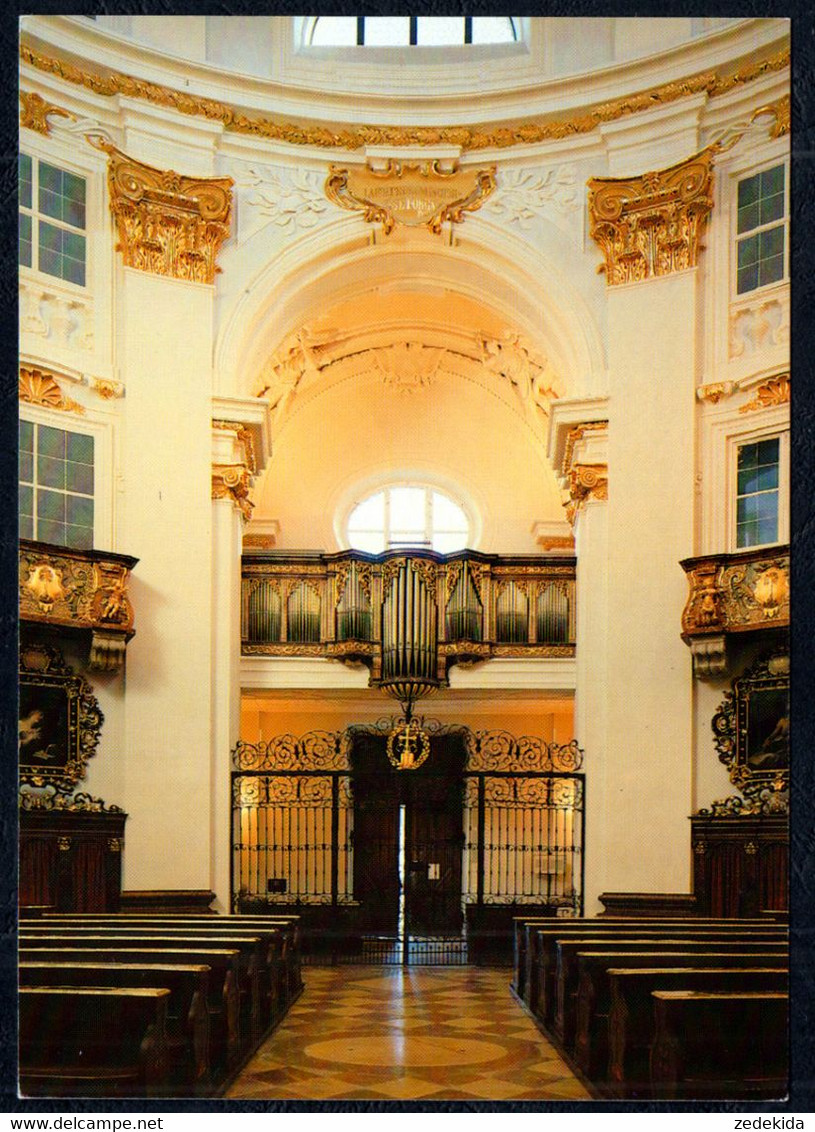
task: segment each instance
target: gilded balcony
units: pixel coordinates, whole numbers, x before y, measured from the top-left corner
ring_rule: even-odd
[[[138,559],[130,556],[93,550],[78,550],[22,539],[19,548],[19,606],[21,622],[37,623],[90,633],[90,667],[99,670],[117,669],[123,663],[126,643],[134,634],[134,612],[127,591],[130,574]]]
[[[726,635],[788,628],[790,614],[789,547],[784,545],[735,553],[711,555],[685,559],[680,563],[687,576],[690,592],[682,616],[682,639],[692,648],[695,675],[703,678],[721,675],[726,671]]]
[[[389,651],[401,638],[400,587],[421,587],[421,597],[409,633],[414,646],[432,656],[435,680],[445,681],[450,665],[500,657],[572,657],[575,649],[575,558],[558,555],[505,557],[466,551],[445,555],[428,550],[390,550],[376,556],[353,550],[334,554],[295,555],[265,551],[244,554],[242,572],[242,654],[249,656],[311,656],[366,663],[376,684],[388,673]],[[411,601],[409,588],[404,600]]]

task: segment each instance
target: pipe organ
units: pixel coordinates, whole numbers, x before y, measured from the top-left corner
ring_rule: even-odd
[[[358,551],[302,555],[264,550],[244,553],[242,571],[242,650],[245,655],[288,655],[319,656],[368,665],[372,684],[390,684],[405,679],[428,690],[446,681],[448,668],[455,663],[502,657],[573,657],[575,634],[575,558],[559,554],[508,557],[461,550],[448,556],[420,548],[372,555]]]

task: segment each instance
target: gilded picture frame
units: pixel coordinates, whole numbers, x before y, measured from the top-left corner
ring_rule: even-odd
[[[95,754],[103,721],[102,713],[89,683],[66,665],[58,649],[46,645],[32,645],[21,648],[19,675],[19,784],[37,787],[53,786],[59,794],[70,792],[85,776],[88,759]]]
[[[783,792],[789,789],[789,660],[785,654],[775,653],[757,661],[747,672],[733,681],[732,691],[728,692],[713,719],[714,739],[720,761],[728,767],[731,782],[748,798],[755,798],[766,791]]]

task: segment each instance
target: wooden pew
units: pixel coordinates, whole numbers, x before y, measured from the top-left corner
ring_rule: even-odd
[[[170,992],[165,988],[89,988],[24,986],[19,989],[19,1015],[20,1089],[24,1096],[73,1096],[96,1097],[161,1096],[166,1088],[168,1060],[166,1026],[167,1008]]]
[[[279,1021],[291,1004],[303,990],[300,938],[300,918],[296,916],[269,916],[123,913],[108,914],[88,913],[64,914],[43,917],[46,923],[70,923],[76,926],[103,924],[149,926],[165,925],[169,928],[204,928],[210,931],[222,928],[232,930],[244,929],[250,934],[259,933],[265,937],[268,932],[279,932],[279,944],[274,944],[274,963],[279,966],[276,975],[270,974],[276,988],[270,995],[273,1021]]]
[[[601,950],[601,941],[613,942],[625,938],[646,941],[669,936],[674,939],[696,938],[701,940],[718,938],[742,938],[754,942],[786,943],[786,930],[776,925],[752,924],[732,920],[727,924],[706,924],[699,927],[675,924],[637,925],[627,931],[615,929],[571,930],[564,932],[538,931],[537,950],[537,995],[535,1016],[547,1026],[553,1026],[557,1008],[557,996],[558,962],[557,943],[559,939],[567,940],[580,939],[597,942],[597,946],[589,949]],[[576,991],[576,977],[571,989]]]
[[[107,987],[165,987],[170,993],[167,1011],[167,1035],[170,1093],[174,1095],[206,1095],[212,1088],[210,1053],[209,997],[208,990],[210,966],[152,963],[148,964],[23,960],[18,967],[18,982],[22,986]]]
[[[125,931],[129,933],[192,936],[256,936],[261,939],[264,949],[258,974],[260,1007],[256,1024],[261,1034],[283,1017],[288,1006],[289,975],[284,966],[286,959],[286,938],[291,930],[284,925],[279,927],[266,924],[259,928],[220,922],[214,917],[207,917],[205,922],[157,918],[136,919],[129,917],[125,921],[117,915],[101,916],[61,917],[38,922],[35,927],[42,930],[91,932],[95,931]]]
[[[263,1003],[269,1000],[263,989],[263,973],[266,969],[267,955],[265,942],[257,935],[236,934],[228,931],[217,933],[193,930],[186,932],[181,928],[170,931],[157,927],[133,928],[129,930],[115,926],[98,925],[78,928],[68,925],[58,930],[38,922],[34,925],[20,925],[19,937],[21,944],[30,944],[39,940],[63,946],[100,946],[106,942],[124,943],[155,951],[162,951],[166,948],[195,949],[205,946],[236,949],[240,954],[238,990],[241,1004],[241,1042],[244,1050],[258,1043],[264,1032]]]
[[[789,999],[787,994],[748,992],[727,994],[687,990],[665,990],[652,992],[654,1011],[654,1038],[650,1057],[651,1098],[656,1099],[732,1099],[738,1101],[781,1098],[786,1095],[788,1082],[788,1023]]]
[[[610,951],[669,954],[674,953],[733,952],[759,950],[761,944],[780,942],[782,949],[786,941],[771,936],[757,939],[753,936],[744,937],[735,932],[727,935],[680,936],[625,939],[617,938],[612,942],[607,939],[578,938],[556,941],[556,1005],[552,1031],[564,1049],[571,1052],[574,1046],[576,1031],[577,957],[580,952],[604,949]]]
[[[19,961],[132,963],[141,965],[158,962],[205,965],[210,968],[209,990],[210,1054],[214,1075],[224,1076],[239,1064],[242,1050],[239,994],[241,953],[236,947],[209,947],[210,940],[198,947],[165,945],[155,946],[152,940],[145,948],[140,940],[124,940],[103,938],[55,941],[46,937],[20,939]]]
[[[783,969],[789,964],[787,946],[758,948],[746,944],[743,951],[719,950],[713,944],[708,952],[678,953],[672,950],[666,953],[637,951],[627,954],[611,950],[579,953],[577,957],[578,979],[575,1024],[574,1061],[580,1071],[594,1081],[603,1081],[608,1065],[609,1017],[611,1006],[609,970],[648,968],[655,970],[680,969],[721,969],[736,970],[759,966]],[[650,1002],[646,1026],[650,1026]]]
[[[532,1013],[536,1015],[538,1008],[539,981],[537,975],[539,962],[538,945],[541,931],[549,932],[553,930],[567,934],[589,928],[599,933],[608,934],[620,933],[630,935],[641,928],[647,932],[669,926],[681,930],[700,930],[713,926],[727,928],[737,923],[742,926],[755,925],[758,929],[768,926],[767,919],[745,920],[679,917],[650,917],[640,920],[624,917],[603,916],[579,919],[548,919],[515,917],[515,976],[511,987]]]
[[[602,1093],[616,1099],[641,1099],[650,1095],[649,1055],[653,1039],[653,1003],[650,995],[656,990],[703,990],[730,993],[735,991],[788,992],[789,968],[781,966],[769,966],[769,960],[767,965],[738,968],[734,966],[607,969],[606,976],[608,981],[610,1002],[607,1024],[608,1061]]]
[[[528,925],[527,960],[530,970],[527,982],[526,1004],[531,1013],[545,1022],[552,1022],[555,1006],[555,962],[554,939],[576,936],[590,931],[596,938],[612,938],[637,934],[647,938],[669,931],[678,937],[713,930],[725,932],[742,931],[754,926],[758,930],[775,927],[765,921],[697,920],[649,917],[640,923],[633,923],[629,917],[609,923],[608,918],[587,921],[582,924],[576,921],[566,921],[553,932],[552,925]]]

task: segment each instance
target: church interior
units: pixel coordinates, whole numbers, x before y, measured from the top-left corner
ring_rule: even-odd
[[[115,15],[23,16],[19,42],[19,718],[20,1088],[22,1097],[223,1097],[247,1100],[410,1101],[782,1100],[788,1093],[790,469],[790,20],[780,18]]]

